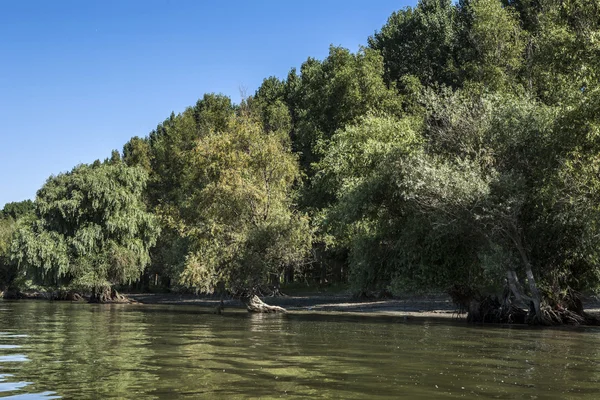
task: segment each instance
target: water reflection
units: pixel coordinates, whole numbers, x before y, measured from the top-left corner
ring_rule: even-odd
[[[56,399],[60,399],[60,396],[55,396],[55,392],[40,392],[42,393],[37,393],[21,394],[3,397],[4,400],[41,400]]]
[[[462,397],[509,398],[600,398],[600,332],[596,329],[526,329],[441,323],[434,321],[405,321],[397,319],[306,314],[256,315],[227,310],[225,315],[217,316],[192,307],[96,305],[40,302],[3,302],[0,322],[0,397],[37,399],[60,398],[133,398],[140,399],[281,397],[302,398],[453,398]]]
[[[4,355],[0,356],[0,363],[7,362],[20,362],[29,361],[29,360],[26,355],[22,354],[13,354],[9,355]]]

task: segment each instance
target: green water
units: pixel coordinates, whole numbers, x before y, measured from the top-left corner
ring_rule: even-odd
[[[166,306],[97,305],[41,302],[0,302],[0,398],[23,399],[70,399],[281,398],[337,398],[344,399],[415,398],[442,399],[446,398],[541,399],[600,398],[600,329],[532,329],[468,325],[437,321],[307,314],[255,315],[232,310],[221,316],[210,314],[194,307]]]

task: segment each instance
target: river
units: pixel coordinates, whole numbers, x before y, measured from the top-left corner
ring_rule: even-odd
[[[130,305],[93,305],[81,303],[30,301],[16,302],[0,301],[0,398],[32,400],[43,399],[91,399],[306,398],[375,399],[382,398],[439,399],[462,398],[509,399],[600,399],[600,328],[539,329],[467,324],[463,322],[328,314],[253,315],[239,310],[226,310],[225,315],[212,315],[206,310],[190,306]]]

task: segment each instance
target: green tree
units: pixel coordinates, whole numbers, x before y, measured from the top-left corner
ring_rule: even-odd
[[[477,84],[489,91],[518,91],[521,83],[519,78],[525,59],[525,50],[527,43],[527,32],[522,29],[518,13],[510,6],[504,6],[500,0],[465,0],[460,2],[458,13],[458,20],[460,25],[458,38],[461,42],[457,50],[463,83]]]
[[[299,178],[298,161],[291,153],[285,134],[266,133],[260,125],[240,116],[230,123],[230,128],[224,132],[209,134],[200,139],[190,156],[188,185],[185,189],[191,194],[181,213],[186,237],[190,240],[190,253],[186,256],[185,267],[181,279],[183,283],[194,286],[205,292],[212,292],[220,281],[231,291],[243,294],[242,298],[250,303],[261,286],[267,284],[270,274],[279,274],[287,266],[298,267],[304,262],[311,243],[311,233],[306,216],[295,210],[292,200],[294,182]]]
[[[600,56],[600,22],[598,18],[600,11],[600,2],[596,0],[586,1],[573,0],[567,1],[545,0],[539,2],[538,6],[521,6],[537,22],[529,28],[531,39],[528,48],[527,78],[529,86],[540,99],[549,104],[566,104],[580,101],[580,96],[597,84],[600,73],[598,60]]]
[[[263,81],[252,100],[251,106],[253,113],[257,114],[264,128],[268,132],[273,132],[280,131],[290,133],[292,121],[289,108],[287,102],[286,83],[274,77],[269,77]]]
[[[151,172],[151,160],[150,145],[148,139],[135,136],[130,139],[123,147],[123,161],[129,166],[135,166],[140,167],[149,173]]]
[[[25,200],[20,202],[12,202],[5,204],[4,208],[0,212],[0,218],[11,218],[15,220],[27,215],[33,213],[34,209],[34,203],[30,200]]]
[[[476,166],[467,162],[454,164],[426,153],[423,126],[418,118],[408,118],[398,121],[392,119],[368,118],[334,136],[330,151],[323,161],[323,179],[336,189],[337,202],[324,213],[324,224],[332,235],[331,243],[348,247],[352,283],[355,289],[380,289],[390,287],[397,290],[445,288],[452,281],[470,279],[469,275],[477,268],[476,250],[466,245],[471,241],[468,221],[472,220],[465,205],[485,194],[486,189]]]
[[[13,236],[19,221],[32,218],[34,211],[34,203],[29,199],[24,201],[7,203],[0,212],[0,292],[7,290],[10,291],[16,289],[17,267],[16,263],[11,258],[11,253],[10,253]]]
[[[385,67],[385,79],[388,85],[397,84],[401,90],[404,86],[402,78],[406,76],[416,76],[422,84],[428,86],[437,83],[455,87],[458,83],[458,67],[455,60],[455,48],[458,44],[456,38],[457,34],[456,11],[450,0],[420,0],[415,8],[408,8],[393,13],[380,31],[375,33],[368,41],[370,47],[381,52]]]
[[[145,266],[149,263],[149,250],[155,242],[159,231],[155,217],[146,211],[141,197],[148,175],[140,168],[128,167],[121,162],[115,163],[110,162],[96,166],[80,165],[70,172],[51,177],[38,192],[35,203],[37,219],[19,225],[12,244],[12,258],[17,261],[25,276],[36,282],[52,286],[67,285],[76,290],[92,291],[92,301],[102,301],[111,298],[110,289],[117,284],[129,283],[138,279]]]
[[[188,249],[188,240],[183,236],[179,222],[181,218],[179,214],[190,196],[187,190],[189,183],[188,169],[190,152],[194,149],[198,140],[207,135],[226,130],[236,108],[228,97],[220,94],[205,94],[194,106],[177,115],[173,113],[144,139],[133,137],[123,148],[123,159],[127,165],[141,167],[148,171],[149,179],[143,198],[148,207],[158,218],[161,228],[161,233],[151,251],[153,259],[145,275],[146,283],[150,275],[158,274],[165,283],[177,281],[183,267]]]
[[[388,89],[383,80],[383,61],[379,53],[371,49],[363,49],[354,55],[345,48],[330,47],[329,55],[323,62],[310,58],[302,65],[300,78],[293,86],[294,91],[289,96],[294,122],[293,142],[294,150],[300,154],[300,159],[303,170],[310,178],[314,173],[313,164],[319,161],[330,138],[336,131],[370,113],[391,114],[401,114],[401,102],[394,90]]]
[[[10,258],[10,248],[13,234],[15,230],[15,221],[10,217],[6,218],[0,218],[0,293],[10,287],[16,277],[16,267]]]

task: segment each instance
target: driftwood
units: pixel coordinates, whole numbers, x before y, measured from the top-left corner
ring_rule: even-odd
[[[285,313],[286,311],[283,307],[269,305],[265,303],[256,295],[250,295],[248,296],[242,296],[241,298],[242,302],[246,305],[248,311],[258,313]]]

